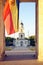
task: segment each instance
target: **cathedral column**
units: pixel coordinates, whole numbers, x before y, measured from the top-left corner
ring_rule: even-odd
[[[0,0],[0,59],[1,61],[4,57],[5,53],[5,39],[4,28],[4,24],[2,15],[3,9],[3,0]]]

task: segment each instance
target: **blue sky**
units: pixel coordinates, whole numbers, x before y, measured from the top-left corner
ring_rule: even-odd
[[[26,35],[28,35],[29,32],[29,35],[35,35],[35,10],[36,12],[35,7],[36,3],[35,2],[33,3],[28,2],[26,3],[20,3],[19,15],[19,19],[20,23],[21,21],[24,23],[24,27]]]
[[[30,35],[28,36],[35,35],[35,21],[36,17],[35,19],[36,14],[35,11],[36,11],[35,7],[36,3],[34,2],[35,3],[29,2],[22,2],[21,4],[20,2],[19,11],[19,22],[23,22],[24,26],[24,31],[26,36]],[[17,33],[15,34],[9,35],[12,37],[18,35]],[[6,36],[8,36],[7,33]]]

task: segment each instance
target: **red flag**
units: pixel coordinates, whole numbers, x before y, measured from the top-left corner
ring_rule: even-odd
[[[15,32],[15,28],[14,30],[13,24],[12,17],[9,4],[7,1],[4,8],[3,16],[5,28],[8,34],[16,33]]]

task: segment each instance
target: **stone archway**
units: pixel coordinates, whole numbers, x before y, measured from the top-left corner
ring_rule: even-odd
[[[4,59],[3,58],[5,54],[5,37],[4,26],[2,14],[3,10],[3,7],[5,0],[0,0],[0,10],[1,8],[0,13],[0,59]],[[36,2],[37,3],[36,5],[36,43],[38,43],[38,40],[37,42],[38,39],[37,40],[38,35],[37,27],[38,25],[37,19],[38,21],[37,16],[38,18],[37,13],[37,9],[38,11],[37,7],[38,9],[37,5],[38,4],[37,1],[38,0],[20,0],[20,2]],[[38,46],[37,48],[38,44],[36,44],[36,54],[38,58]]]
[[[0,59],[2,59],[4,57],[5,53],[5,41],[4,30],[4,26],[2,14],[3,10],[3,0],[0,0]]]

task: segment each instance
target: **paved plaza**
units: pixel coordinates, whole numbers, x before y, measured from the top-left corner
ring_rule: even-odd
[[[36,52],[35,51],[31,51],[27,48],[15,48],[11,51],[5,51],[5,54],[8,56],[5,56],[5,60],[9,61],[10,60],[23,60],[23,59],[25,60],[28,59],[26,60],[31,59],[36,59],[35,54],[36,56]]]

